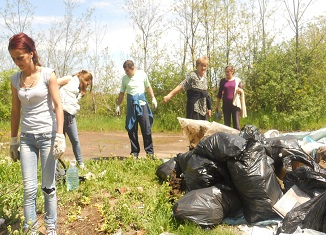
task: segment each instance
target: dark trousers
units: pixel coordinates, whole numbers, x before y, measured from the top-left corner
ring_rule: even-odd
[[[231,125],[231,117],[232,115],[233,128],[239,130],[240,130],[240,108],[237,107],[232,104],[232,102],[223,102],[223,109],[224,123],[225,125],[230,127]]]
[[[141,131],[143,137],[144,149],[147,155],[148,154],[154,154],[153,144],[152,139],[152,134],[147,105],[144,105],[140,107],[142,107],[142,111],[143,115],[141,117],[137,117],[136,121],[134,125],[130,131],[128,131],[128,135],[130,140],[131,146],[131,152],[134,156],[138,156],[140,151],[140,148],[138,138],[138,124],[140,125]]]

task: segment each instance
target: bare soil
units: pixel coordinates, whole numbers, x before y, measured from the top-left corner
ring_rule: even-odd
[[[130,156],[130,144],[127,132],[119,131],[114,132],[79,132],[79,137],[81,144],[83,160],[85,160],[102,157],[123,156]],[[158,159],[170,158],[174,156],[179,153],[183,153],[189,150],[189,142],[186,138],[182,133],[178,134],[157,133],[153,133],[153,142],[155,154]],[[70,142],[68,138],[66,138],[67,147],[63,157],[66,159],[74,159],[72,148]],[[139,142],[141,147],[140,156],[138,157],[145,157],[146,154],[143,148],[142,134],[139,134]]]

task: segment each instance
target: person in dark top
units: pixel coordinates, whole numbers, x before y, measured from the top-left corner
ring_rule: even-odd
[[[242,84],[241,80],[237,77],[233,76],[235,72],[235,68],[229,65],[225,69],[225,73],[226,77],[220,80],[218,93],[217,96],[217,102],[215,110],[218,112],[219,111],[220,101],[222,98],[222,107],[224,119],[224,124],[231,127],[231,118],[232,116],[233,128],[240,130],[240,114],[242,109],[245,109],[244,102],[241,109],[241,104],[240,97],[244,97],[244,92],[242,88]]]
[[[189,73],[183,81],[171,91],[168,95],[164,96],[164,103],[166,103],[174,96],[183,89],[187,95],[187,102],[186,109],[187,113],[186,118],[198,120],[207,120],[212,114],[211,110],[212,104],[211,98],[209,96],[207,91],[208,87],[207,83],[206,72],[208,65],[209,60],[207,56],[196,59],[196,70]]]

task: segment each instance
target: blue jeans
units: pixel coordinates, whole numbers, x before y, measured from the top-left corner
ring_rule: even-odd
[[[134,125],[130,131],[128,131],[128,135],[130,140],[131,146],[131,153],[129,154],[135,155],[133,156],[138,157],[140,151],[140,147],[138,139],[138,124],[140,125],[141,131],[143,138],[144,149],[147,155],[148,154],[154,154],[153,144],[152,137],[152,132],[149,117],[149,112],[147,106],[148,105],[141,105],[143,114],[142,116],[138,116],[136,121]]]
[[[78,131],[77,126],[75,115],[72,115],[66,112],[64,112],[64,129],[63,127],[64,134],[67,134],[72,145],[73,151],[75,158],[79,165],[83,163],[82,158],[81,147],[78,135]]]
[[[44,204],[45,216],[44,221],[47,228],[52,228],[56,229],[57,209],[57,203],[55,183],[55,166],[56,162],[52,153],[53,143],[54,145],[55,133],[34,134],[21,133],[20,140],[20,157],[22,174],[24,189],[24,215],[25,219],[24,224],[24,230],[32,226],[33,226],[33,231],[37,231],[36,201],[38,186],[37,172],[38,168],[38,159],[40,157],[42,173],[42,189],[44,197]]]

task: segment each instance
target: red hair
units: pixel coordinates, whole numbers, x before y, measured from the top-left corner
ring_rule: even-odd
[[[8,50],[23,50],[28,53],[32,52],[33,53],[33,57],[32,59],[34,64],[40,66],[41,66],[38,55],[36,50],[35,43],[33,39],[27,35],[23,33],[18,33],[11,37],[9,40]]]

